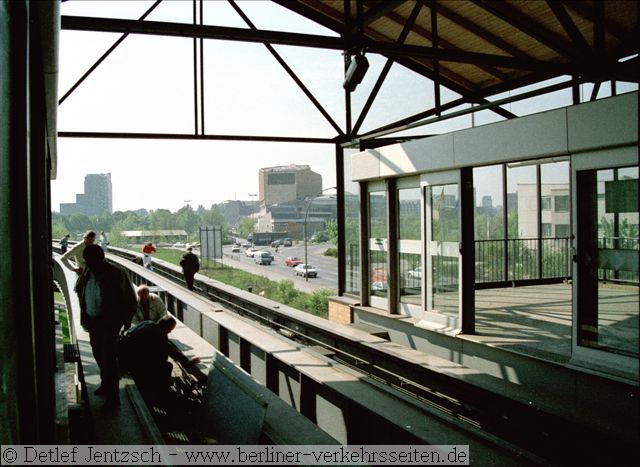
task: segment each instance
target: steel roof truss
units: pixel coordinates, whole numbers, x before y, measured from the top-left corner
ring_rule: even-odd
[[[358,118],[350,134],[357,134],[372,105],[394,62],[390,57],[385,64]],[[422,7],[420,3],[416,3],[400,35],[397,40],[398,45],[404,43],[415,22]]]
[[[292,79],[309,99],[317,109],[325,118],[328,122],[336,131],[340,135],[345,134],[342,130],[320,103],[314,96],[280,55],[269,43],[264,42],[264,45]],[[244,12],[239,7],[234,0],[228,0],[230,4],[252,30],[258,30],[255,26]]]

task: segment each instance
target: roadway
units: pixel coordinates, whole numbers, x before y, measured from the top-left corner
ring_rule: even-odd
[[[321,289],[331,289],[337,293],[338,273],[337,258],[323,256],[324,251],[333,245],[326,243],[320,244],[308,244],[308,262],[318,270],[318,277],[306,280],[301,276],[296,276],[292,267],[285,266],[285,258],[295,256],[304,261],[304,244],[295,244],[290,247],[279,247],[277,253],[273,247],[266,246],[259,248],[263,251],[268,251],[275,257],[272,265],[256,265],[253,258],[246,256],[244,247],[239,253],[231,253],[231,245],[223,245],[224,263],[229,266],[233,267],[277,281],[286,279],[292,280],[296,288],[304,292],[311,292]]]

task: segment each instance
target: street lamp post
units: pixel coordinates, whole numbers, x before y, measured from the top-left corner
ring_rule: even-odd
[[[254,206],[255,202],[256,201],[252,201],[252,213],[251,217],[255,219],[253,219],[254,223],[254,226],[252,234],[252,243],[251,241],[252,247],[254,246],[253,233],[255,233],[255,225],[256,219],[254,218],[255,212]],[[249,194],[247,195],[251,198],[257,198],[258,194]]]
[[[324,192],[329,190],[336,189],[336,187],[331,187],[324,189],[312,196],[309,200],[306,207],[305,213],[303,230],[304,238],[304,256],[305,274],[304,272],[305,279],[308,283],[308,264],[307,227],[308,212],[311,205],[314,200]]]

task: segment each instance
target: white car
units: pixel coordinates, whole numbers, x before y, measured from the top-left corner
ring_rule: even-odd
[[[413,270],[408,271],[408,277],[410,278],[417,279],[421,279],[422,277],[422,268],[420,265]]]
[[[248,258],[249,257],[253,258],[255,252],[259,250],[257,250],[252,248],[249,248],[245,250],[245,254]]]
[[[239,253],[240,251],[240,246],[238,245],[233,245],[231,249],[231,252],[234,253]]]
[[[296,275],[298,276],[309,277],[313,277],[313,278],[317,277],[317,275],[318,271],[311,265],[306,264],[302,263],[303,264],[299,264],[293,268]]]

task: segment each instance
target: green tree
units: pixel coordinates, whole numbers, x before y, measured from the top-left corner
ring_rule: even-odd
[[[250,234],[254,232],[255,230],[255,223],[253,219],[249,218],[244,218],[240,223],[239,228],[238,230],[240,235],[245,238]]]
[[[153,230],[165,230],[174,229],[178,228],[175,216],[167,209],[157,209],[152,211],[150,215],[150,228]]]
[[[336,220],[335,219],[331,219],[325,222],[326,229],[326,232],[329,238],[329,240],[333,245],[337,246],[338,242],[338,225]]]
[[[289,280],[282,280],[277,283],[275,293],[273,299],[287,305],[293,303],[295,299],[297,299],[300,293],[295,287],[293,281]]]

